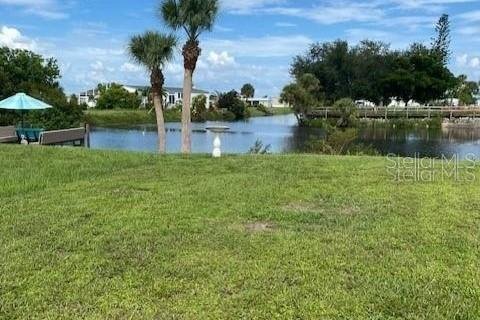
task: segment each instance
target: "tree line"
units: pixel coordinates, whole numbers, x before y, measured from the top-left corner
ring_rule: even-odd
[[[349,98],[356,100],[367,100],[380,105],[388,104],[392,98],[407,102],[411,100],[424,104],[433,103],[450,98],[459,97],[465,105],[473,101],[473,94],[478,93],[478,83],[467,81],[465,76],[455,77],[448,67],[448,62],[450,58],[450,24],[448,15],[442,15],[435,28],[435,34],[429,46],[419,43],[414,43],[404,50],[392,50],[389,44],[379,41],[364,40],[352,47],[347,41],[339,40],[333,42],[319,43],[313,43],[306,54],[295,57],[291,67],[291,74],[296,79],[295,83],[285,87],[282,95],[285,102],[289,103],[300,113],[306,109],[320,105],[333,105],[338,99]]]

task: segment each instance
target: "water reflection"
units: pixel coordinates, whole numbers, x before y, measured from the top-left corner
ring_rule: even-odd
[[[194,153],[207,153],[211,152],[214,135],[206,131],[206,127],[214,125],[226,125],[232,129],[228,132],[222,135],[223,152],[228,153],[246,153],[260,139],[264,145],[271,145],[271,152],[277,153],[296,152],[301,152],[305,150],[305,145],[309,138],[322,138],[324,134],[323,130],[317,129],[298,128],[294,115],[282,115],[273,117],[253,118],[247,121],[231,122],[209,122],[201,124],[196,123],[192,125],[192,148]],[[470,153],[480,155],[480,128],[469,128],[419,129],[398,129],[371,126],[373,127],[359,129],[359,142],[365,145],[371,145],[382,154],[394,153],[403,156],[412,156],[416,154],[420,156],[431,157],[451,156],[457,153],[461,158]],[[148,125],[125,128],[96,128],[92,130],[91,141],[92,148],[101,149],[114,149],[155,152],[157,136],[155,126]],[[181,123],[167,123],[167,151],[173,153],[180,153]]]
[[[420,128],[406,129],[378,127],[363,128],[359,132],[359,141],[366,144],[370,144],[382,154],[394,153],[403,156],[413,156],[416,154],[422,157],[436,157],[438,158],[443,156],[450,157],[454,155],[464,158],[469,154],[480,155],[480,128],[455,127],[445,128]]]

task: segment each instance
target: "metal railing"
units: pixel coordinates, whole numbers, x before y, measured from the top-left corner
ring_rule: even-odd
[[[378,119],[382,118],[386,119],[393,118],[426,118],[428,119],[437,117],[454,119],[452,118],[475,118],[480,117],[480,107],[453,107],[431,106],[423,106],[419,107],[375,107],[359,108],[357,113],[359,118],[374,118]],[[306,116],[310,118],[337,118],[342,115],[332,107],[325,107],[313,110]]]

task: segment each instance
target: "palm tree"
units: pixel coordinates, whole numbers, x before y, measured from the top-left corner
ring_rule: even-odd
[[[193,85],[193,74],[195,70],[198,59],[201,53],[201,49],[199,46],[199,37],[203,31],[211,31],[219,10],[219,0],[163,0],[160,9],[160,15],[166,24],[174,30],[182,29],[186,32],[187,40],[183,48],[182,52],[184,59],[184,67],[185,71],[184,75],[183,94],[182,121],[182,153],[191,153],[191,138],[190,134],[191,116],[191,97]]]
[[[175,37],[172,35],[161,34],[157,32],[148,31],[141,35],[137,35],[132,37],[129,44],[129,52],[132,58],[139,64],[143,65],[150,73],[150,80],[154,106],[156,114],[158,133],[158,148],[160,153],[165,153],[166,149],[166,137],[163,110],[163,86],[165,80],[162,69],[165,64],[172,59],[175,47],[177,42]]]

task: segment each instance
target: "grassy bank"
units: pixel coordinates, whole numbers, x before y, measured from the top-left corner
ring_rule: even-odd
[[[155,113],[149,113],[145,110],[87,110],[85,113],[86,122],[94,126],[100,126],[104,127],[113,126],[122,126],[146,124],[156,124]],[[272,115],[277,115],[288,114],[292,112],[290,108],[279,108],[271,109],[270,113],[266,114],[255,108],[250,108],[249,110],[252,117],[260,117]],[[165,122],[181,122],[181,112],[177,110],[167,110],[165,113]]]
[[[89,151],[65,148],[36,148],[1,145],[0,150],[0,257],[0,318],[15,319],[240,319],[475,319],[480,313],[480,240],[479,236],[480,184],[455,182],[448,180],[429,183],[401,183],[393,181],[384,168],[388,162],[384,158],[300,156],[239,156],[214,160],[205,156],[188,157]]]
[[[393,119],[366,119],[360,118],[356,120],[353,126],[358,128],[373,127],[385,128],[404,129],[412,129],[419,128],[424,129],[433,128],[437,129],[442,127],[443,120],[442,118],[422,119],[403,119],[399,118]],[[326,119],[317,118],[308,121],[307,126],[315,128],[321,128],[334,127],[339,119],[332,118]]]
[[[257,108],[251,107],[248,108],[251,117],[259,117],[270,116],[279,115],[292,114],[293,110],[290,108],[272,108],[268,109],[268,113],[263,112]]]
[[[152,124],[156,124],[155,112],[150,113],[145,110],[87,110],[85,113],[86,122],[94,126],[124,126],[129,125]],[[168,122],[177,122],[181,121],[181,113],[176,110],[167,110],[165,113],[165,120]]]

